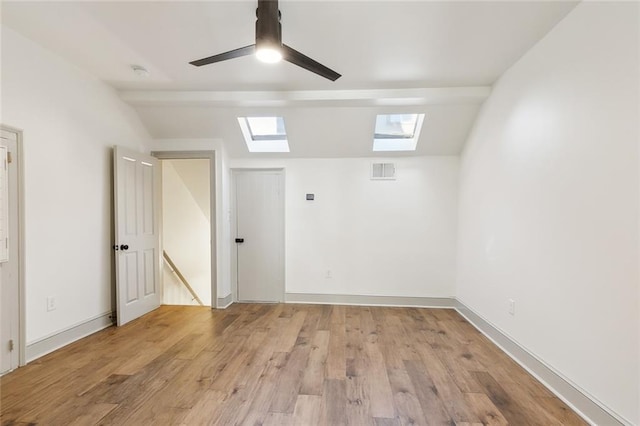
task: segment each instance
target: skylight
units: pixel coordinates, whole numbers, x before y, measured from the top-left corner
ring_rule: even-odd
[[[251,152],[289,152],[289,147],[283,117],[238,117],[238,121],[248,149]]]
[[[411,151],[415,150],[424,119],[424,114],[387,114],[385,115],[377,115],[374,136],[373,151]]]

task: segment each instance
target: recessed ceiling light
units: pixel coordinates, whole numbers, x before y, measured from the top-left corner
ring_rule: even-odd
[[[135,74],[139,77],[145,77],[143,78],[149,77],[150,74],[148,70],[142,66],[138,65],[131,65],[131,68]]]

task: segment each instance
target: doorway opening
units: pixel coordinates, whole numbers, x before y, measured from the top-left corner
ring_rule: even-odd
[[[162,305],[187,305],[216,306],[215,247],[215,206],[213,170],[214,164],[213,155],[206,157],[186,153],[179,155],[170,152],[154,153],[161,163],[162,187],[161,223],[162,269],[163,294]]]

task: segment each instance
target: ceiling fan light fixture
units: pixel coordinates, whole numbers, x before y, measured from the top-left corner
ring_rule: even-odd
[[[219,54],[189,62],[190,64],[198,67],[214,63],[255,54],[258,60],[267,63],[275,63],[284,60],[327,79],[334,81],[341,77],[341,75],[309,57],[282,43],[282,37],[281,14],[278,8],[278,0],[258,0],[258,6],[256,10],[255,35],[255,44],[249,45]]]
[[[268,63],[276,63],[281,61],[283,57],[281,50],[273,47],[261,47],[257,48],[256,52],[256,56],[261,62]]]

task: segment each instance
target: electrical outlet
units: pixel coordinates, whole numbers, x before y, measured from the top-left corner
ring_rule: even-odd
[[[47,311],[52,311],[56,309],[56,301],[55,297],[51,296],[49,298],[48,296],[46,300],[47,306]]]
[[[515,302],[513,299],[509,299],[508,309],[508,313],[513,316],[515,315]]]

